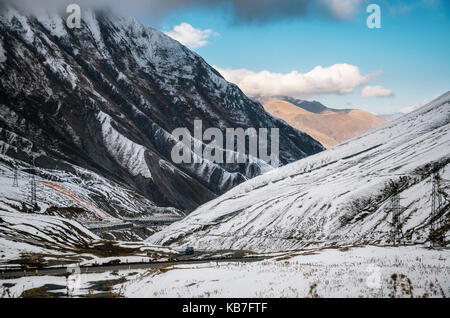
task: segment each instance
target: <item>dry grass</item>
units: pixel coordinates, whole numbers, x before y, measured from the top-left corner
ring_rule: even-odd
[[[22,298],[52,298],[52,295],[46,291],[43,287],[38,287],[40,288],[34,288],[23,291],[19,297]]]

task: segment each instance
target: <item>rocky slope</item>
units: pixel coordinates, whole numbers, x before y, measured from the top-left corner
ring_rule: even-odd
[[[242,182],[259,174],[269,166],[261,162],[237,165],[215,164],[205,161],[194,164],[174,164],[169,153],[177,141],[171,133],[177,127],[187,127],[193,135],[193,120],[203,120],[203,128],[216,127],[224,131],[228,127],[280,128],[280,161],[285,164],[322,151],[323,147],[314,139],[266,113],[260,104],[249,99],[234,85],[227,82],[199,56],[168,36],[133,19],[118,17],[108,12],[83,11],[81,29],[67,29],[64,15],[45,12],[29,14],[2,3],[0,10],[0,151],[4,155],[41,168],[74,173],[80,167],[133,191],[149,200],[157,206],[172,207],[188,212]]]
[[[450,91],[434,101],[403,117],[321,153],[269,172],[242,184],[216,199],[202,206],[181,221],[150,237],[149,242],[176,246],[191,245],[204,249],[242,249],[260,251],[276,251],[300,248],[307,246],[327,246],[361,244],[390,244],[391,222],[391,198],[396,191],[401,198],[400,220],[404,243],[427,243],[431,219],[432,173],[439,172],[442,178],[450,179]],[[449,202],[444,200],[442,214],[444,229],[448,230]]]
[[[269,97],[259,99],[263,105],[265,110],[274,116],[284,120],[292,126],[307,133],[327,148],[334,146],[347,140],[379,126],[385,123],[385,119],[365,111],[357,109],[351,109],[341,110],[328,108],[320,103],[293,99],[288,97]]]

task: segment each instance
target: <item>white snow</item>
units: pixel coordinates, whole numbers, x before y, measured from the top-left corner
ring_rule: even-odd
[[[0,38],[0,63],[4,63],[7,60],[6,53],[3,47],[3,43],[1,37]]]
[[[98,118],[102,126],[102,133],[104,141],[110,153],[122,166],[130,171],[134,175],[141,175],[146,178],[151,178],[151,173],[145,159],[145,152],[149,150],[145,147],[132,141],[118,132],[111,124],[113,120],[110,116],[100,110]]]
[[[103,41],[101,32],[94,11],[87,9],[89,10],[84,10],[82,19],[83,23],[87,26],[99,49],[104,58],[109,58],[110,56],[108,51],[105,47],[105,45]]]
[[[39,22],[53,35],[60,38],[66,36],[67,32],[65,28],[63,19],[58,15],[54,13],[50,12],[42,12],[36,16]]]
[[[3,211],[3,205],[0,204],[0,254],[5,256],[0,259],[0,263],[4,268],[4,262],[20,259],[25,254],[30,253],[35,254],[56,255],[65,255],[59,248],[65,248],[82,244],[88,244],[99,239],[96,235],[87,230],[78,223],[74,221],[56,217],[38,214],[31,214]]]
[[[43,213],[50,207],[77,207],[85,209],[85,213],[74,216],[77,220],[86,224],[90,222],[99,221],[110,224],[122,221],[111,215],[110,207],[127,213],[127,216],[136,215],[136,217],[154,215],[179,215],[180,211],[173,208],[164,208],[158,207],[151,201],[123,186],[108,180],[94,173],[76,166],[72,166],[76,172],[72,173],[56,170],[36,168],[37,203]],[[28,164],[0,154],[0,210],[12,212],[16,212],[21,209],[23,203],[29,208],[30,194],[30,174],[24,170],[31,168]],[[12,166],[18,166],[18,187],[13,187],[14,173]],[[102,205],[103,200],[109,202],[109,207]],[[0,143],[0,152],[3,147]]]
[[[125,297],[171,297],[200,298],[204,297],[237,298],[330,297],[448,297],[450,285],[448,277],[450,266],[448,251],[434,251],[418,247],[402,247],[398,248],[365,246],[346,249],[331,249],[306,251],[283,255],[267,260],[250,263],[217,262],[168,266],[159,270],[148,271],[120,287],[123,291]]]
[[[18,297],[22,292],[32,288],[38,288],[48,284],[60,285],[61,289],[52,291],[79,298],[98,293],[93,287],[94,283],[103,281],[112,283],[119,278],[127,280],[113,286],[111,291],[120,297],[159,298],[163,297],[206,298],[237,298],[330,297],[398,297],[402,298],[419,297],[448,297],[450,286],[448,275],[450,271],[449,255],[447,250],[431,250],[418,246],[398,247],[352,246],[339,248],[313,249],[275,255],[266,260],[251,262],[211,262],[169,265],[164,265],[147,270],[139,269],[129,269],[103,273],[89,273],[84,270],[78,275],[71,275],[68,280],[62,276],[31,276],[3,281],[14,285],[9,288],[0,286],[0,294],[5,292],[4,296]]]
[[[143,270],[126,270],[119,273],[106,272],[104,273],[87,273],[83,272],[79,274],[72,274],[67,278],[64,276],[29,276],[16,279],[11,279],[4,282],[14,285],[12,287],[8,288],[0,286],[0,296],[17,298],[25,291],[36,288],[40,288],[46,285],[52,285],[57,287],[49,292],[68,297],[93,296],[104,292],[95,290],[94,285],[97,282],[106,282],[106,286],[108,286],[108,282],[113,283],[115,280],[133,277],[143,272]],[[68,267],[69,272],[73,267]],[[115,295],[120,296],[120,291]]]
[[[184,219],[151,236],[148,240],[155,244],[165,244],[170,241],[175,246],[192,246],[202,249],[247,249],[255,251],[275,251],[292,249],[310,245],[324,245],[360,242],[383,243],[388,239],[391,227],[385,208],[389,207],[389,199],[383,192],[389,180],[399,181],[401,177],[408,177],[409,186],[399,194],[402,198],[401,205],[406,207],[402,213],[403,232],[410,236],[409,241],[424,243],[428,236],[428,223],[430,216],[430,203],[431,181],[429,174],[424,176],[414,170],[434,162],[443,161],[444,165],[440,172],[444,178],[450,179],[448,164],[450,157],[450,91],[426,106],[397,120],[321,153],[272,171],[239,185],[220,197],[205,204]]]
[[[22,36],[25,42],[32,44],[34,40],[34,33],[31,28],[28,22],[28,18],[10,6],[7,6],[4,11],[4,14],[0,15],[0,21],[5,24],[15,25],[14,27]]]
[[[126,83],[129,83],[129,81],[126,75],[121,72],[119,72],[119,75],[118,75],[116,80],[118,81],[122,81],[121,80],[128,82]],[[135,109],[138,111],[140,111],[137,108]]]

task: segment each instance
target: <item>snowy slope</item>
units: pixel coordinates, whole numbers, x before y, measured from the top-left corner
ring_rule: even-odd
[[[391,229],[390,218],[385,209],[389,207],[393,186],[401,187],[401,205],[405,207],[400,213],[406,242],[425,242],[428,236],[430,215],[431,171],[439,171],[444,178],[450,179],[450,91],[422,108],[399,119],[319,154],[307,158],[270,172],[242,184],[216,199],[202,206],[183,220],[150,237],[149,241],[156,244],[191,245],[205,249],[225,248],[270,251],[293,249],[311,245],[321,245],[387,242]]]
[[[7,212],[0,210],[0,252],[3,256],[0,262],[3,266],[3,262],[19,259],[26,253],[34,254],[63,255],[65,251],[69,248],[86,246],[99,239],[96,235],[86,229],[76,222],[58,217],[35,214],[22,214]]]
[[[100,253],[103,261],[107,262],[102,252],[103,237],[107,234],[107,238],[113,238],[141,240],[150,234],[153,230],[144,230],[131,224],[126,230],[114,231],[114,227],[120,226],[143,218],[168,219],[183,216],[182,212],[174,208],[161,208],[130,188],[106,179],[94,173],[72,165],[72,172],[39,168],[34,168],[24,162],[0,154],[0,266],[26,263],[32,258],[40,257],[48,262],[59,263],[96,259],[95,254]],[[128,249],[130,256],[141,258],[147,255],[147,250],[165,250],[141,242],[129,243],[114,243]],[[33,211],[31,203],[31,179],[34,175],[36,182],[36,202],[37,210]],[[18,186],[14,188],[14,168],[18,169]],[[99,225],[113,229],[106,232],[95,232]],[[115,255],[113,251],[107,251],[110,257],[118,257],[123,255]]]
[[[72,166],[72,172],[39,168],[35,168],[23,162],[0,154],[0,210],[15,212],[22,210],[24,204],[27,209],[31,209],[30,201],[31,197],[31,176],[35,175],[36,185],[36,199],[40,212],[49,214],[52,210],[57,214],[57,208],[78,208],[80,212],[70,217],[82,222],[94,221],[117,222],[124,218],[134,218],[154,216],[181,216],[182,212],[174,208],[161,208],[130,188],[102,177],[94,173],[76,166]],[[14,168],[18,168],[18,187],[14,187]]]
[[[241,263],[213,262],[201,264],[192,264],[169,266],[162,270],[142,273],[122,286],[117,286],[117,290],[122,289],[125,297],[175,297],[198,298],[209,297],[232,298],[261,298],[350,297],[354,298],[363,297],[377,298],[396,297],[404,298],[417,297],[448,297],[450,285],[448,274],[450,267],[448,256],[443,252],[426,249],[422,247],[381,247],[368,246],[354,248],[311,250],[285,255],[267,260],[256,262]]]
[[[119,259],[124,262],[140,262],[144,260],[167,260],[170,254],[174,254],[177,251],[156,246],[143,242],[115,242],[102,240],[95,234],[83,226],[86,222],[78,222],[62,217],[38,213],[19,213],[15,211],[5,211],[3,203],[0,207],[0,268],[29,265],[34,266],[38,263],[49,265],[58,265],[71,263],[92,264],[100,264],[107,263],[112,260]]]
[[[54,297],[65,297],[70,289],[72,297],[106,296],[100,282],[107,282],[113,286],[113,292],[123,297],[156,298],[170,297],[201,298],[272,298],[289,297],[293,298],[316,297],[360,297],[383,298],[389,297],[402,298],[441,298],[449,296],[450,282],[447,277],[450,267],[448,256],[443,252],[417,246],[405,247],[382,247],[366,246],[364,247],[321,249],[290,253],[262,261],[252,262],[212,262],[168,265],[150,269],[120,269],[114,272],[98,273],[85,271],[70,278],[73,283],[69,285],[66,276],[30,276],[8,280],[9,286],[0,286],[0,294],[7,296],[18,297],[26,290],[40,288]],[[221,311],[216,307],[216,313]]]
[[[171,207],[165,208],[156,205],[130,187],[114,182],[92,172],[75,166],[71,166],[71,172],[51,169],[35,168],[24,162],[0,154],[0,211],[17,214],[16,218],[25,217],[34,209],[31,203],[31,184],[33,175],[36,183],[36,198],[37,210],[35,210],[36,216],[56,216],[75,221],[90,229],[105,239],[131,240],[135,241],[147,238],[155,230],[134,225],[133,221],[138,225],[143,218],[160,219],[180,218],[184,215],[181,211]],[[18,187],[14,187],[14,167],[18,169]]]

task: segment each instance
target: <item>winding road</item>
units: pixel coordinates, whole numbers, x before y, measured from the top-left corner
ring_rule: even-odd
[[[188,259],[173,261],[151,262],[122,263],[118,264],[108,264],[84,266],[79,267],[81,274],[90,273],[98,273],[114,271],[138,269],[143,269],[156,268],[162,266],[167,266],[181,264],[203,263],[210,262],[247,262],[258,261],[266,259],[268,257],[260,256],[255,257],[229,258]],[[15,279],[27,276],[63,276],[68,274],[73,270],[77,268],[72,265],[61,267],[55,267],[36,269],[32,268],[25,270],[16,268],[14,269],[0,269],[0,280],[11,279]]]

